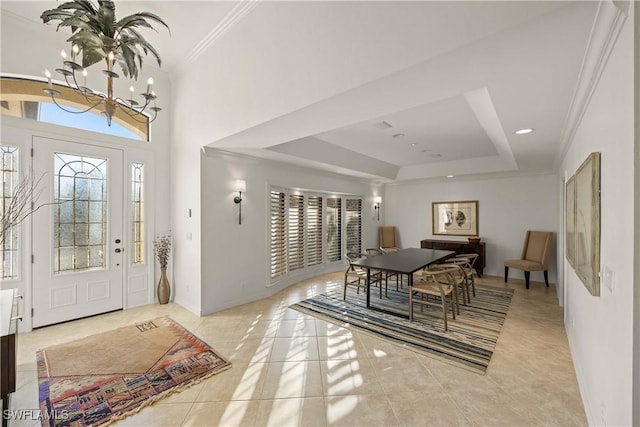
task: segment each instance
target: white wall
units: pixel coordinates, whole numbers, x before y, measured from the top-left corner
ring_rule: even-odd
[[[198,139],[190,137],[192,131],[188,131],[187,127],[181,126],[177,113],[174,117],[174,128],[172,136],[171,155],[172,160],[171,169],[172,178],[169,189],[171,196],[171,227],[173,238],[173,281],[174,301],[196,314],[200,314],[201,294],[201,243],[200,156],[200,149],[197,145]],[[188,110],[182,109],[182,114],[187,114]],[[186,213],[191,212],[191,217]]]
[[[557,218],[558,178],[554,175],[537,175],[533,176],[504,178],[453,179],[444,181],[428,181],[390,184],[386,186],[386,192],[383,202],[385,210],[385,224],[398,226],[401,247],[420,247],[421,239],[466,240],[464,236],[433,236],[432,231],[432,202],[478,200],[478,211],[479,235],[486,244],[486,261],[485,274],[502,276],[504,272],[504,259],[520,258],[526,230],[543,230],[557,232],[558,228]],[[549,278],[550,283],[557,283],[555,250],[550,257]],[[522,271],[510,269],[510,278],[524,279]],[[531,281],[544,281],[542,272],[532,272]]]
[[[640,426],[640,327],[634,327],[634,339],[633,354],[635,355],[633,365],[634,375],[632,396],[636,396],[633,400],[633,423]],[[635,88],[634,92],[635,96],[635,102],[634,106],[636,112],[640,111],[640,9],[635,3],[632,7],[634,11],[635,69]],[[640,325],[640,284],[640,263],[635,262],[634,279],[634,313],[633,324]],[[635,221],[634,225],[636,230],[640,230],[640,168],[635,167],[635,181],[634,196],[635,202]],[[635,165],[640,164],[640,116],[636,113],[635,118]],[[638,259],[635,254],[640,253],[640,233],[635,232],[635,248],[634,260]]]
[[[172,256],[174,269],[173,276],[174,301],[197,314],[201,314],[201,224],[200,165],[201,147],[207,144],[208,134],[202,128],[201,123],[193,116],[194,99],[199,99],[199,75],[186,72],[179,75],[172,75],[172,99],[174,108],[172,118],[171,151],[171,171],[172,179],[170,184],[171,202],[171,218],[174,248]],[[196,108],[210,112],[210,106],[199,104]],[[214,114],[208,119],[213,122],[217,121]],[[186,213],[189,209],[191,213],[190,218]]]
[[[202,313],[207,314],[232,306],[256,300],[272,294],[297,281],[328,271],[339,271],[347,268],[343,262],[327,267],[320,267],[304,274],[299,274],[270,286],[268,237],[269,229],[269,186],[352,195],[363,197],[363,248],[378,246],[377,229],[382,222],[378,222],[373,209],[373,197],[381,191],[378,187],[361,180],[329,174],[275,162],[239,156],[209,150],[202,158]],[[242,224],[238,224],[238,207],[232,200],[237,194],[234,190],[235,179],[245,179],[247,192],[243,194],[242,209]]]
[[[601,153],[601,266],[608,266],[616,274],[613,292],[601,284],[601,296],[591,296],[570,265],[565,262],[566,278],[565,324],[589,424],[606,425],[632,425],[632,360],[633,305],[634,255],[634,148],[633,19],[627,19],[572,143],[562,163],[561,172],[570,177],[590,153],[596,151]]]

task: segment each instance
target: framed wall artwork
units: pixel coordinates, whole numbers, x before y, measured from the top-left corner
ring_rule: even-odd
[[[575,176],[573,176],[566,182],[565,193],[565,207],[566,215],[565,219],[566,245],[566,259],[572,267],[575,265]]]
[[[574,175],[567,183],[567,258],[578,276],[592,296],[600,296],[600,153],[594,152],[583,162]],[[573,220],[569,219],[570,211],[570,196],[569,191],[573,185]]]
[[[467,236],[478,236],[478,201],[450,201],[448,202],[432,202],[432,235],[438,235]]]

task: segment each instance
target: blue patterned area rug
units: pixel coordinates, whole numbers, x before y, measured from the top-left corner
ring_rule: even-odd
[[[426,305],[421,313],[419,304],[415,304],[413,321],[395,315],[367,309],[365,303],[365,291],[357,294],[353,287],[348,288],[346,300],[343,300],[343,290],[341,289],[318,295],[290,306],[293,309],[335,324],[384,339],[405,347],[446,361],[482,374],[486,372],[511,301],[513,290],[476,285],[476,297],[472,296],[470,305],[460,305],[460,313],[454,321],[448,311],[448,331],[445,331],[441,308]],[[371,304],[376,307],[408,315],[408,286],[398,291],[389,288],[388,295],[379,300],[378,289],[371,289]]]
[[[37,352],[39,399],[43,426],[92,426],[105,425],[134,413],[146,406],[228,368],[232,365],[207,344],[167,316],[87,337],[69,343],[48,347]]]

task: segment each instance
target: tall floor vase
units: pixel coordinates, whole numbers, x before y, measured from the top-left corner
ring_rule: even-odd
[[[170,285],[168,279],[166,275],[166,267],[161,267],[161,275],[160,279],[158,283],[157,290],[158,300],[160,304],[168,304],[170,297]]]

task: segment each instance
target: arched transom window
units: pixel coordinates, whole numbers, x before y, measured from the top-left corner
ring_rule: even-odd
[[[149,141],[149,118],[143,115],[132,117],[117,109],[110,127],[101,111],[97,108],[81,114],[75,114],[64,111],[54,104],[49,96],[44,93],[43,89],[47,87],[47,83],[39,80],[1,76],[0,81],[0,103],[2,115],[24,118],[113,135],[132,139]],[[89,106],[83,96],[62,85],[53,85],[61,94],[56,100],[68,110],[79,112],[86,110]]]

